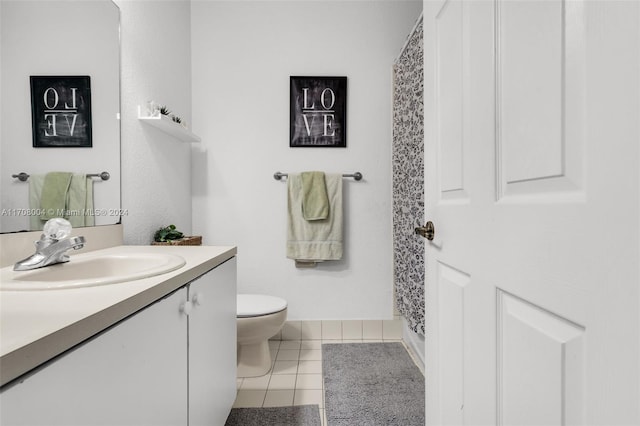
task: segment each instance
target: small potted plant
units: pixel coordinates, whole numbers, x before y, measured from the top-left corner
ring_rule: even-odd
[[[155,232],[152,245],[201,245],[202,241],[202,236],[185,236],[182,232],[178,231],[175,225],[171,224],[170,226],[162,227]]]

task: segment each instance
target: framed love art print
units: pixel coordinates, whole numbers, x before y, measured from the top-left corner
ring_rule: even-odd
[[[324,77],[290,76],[290,147],[346,147],[346,115],[347,77]]]
[[[91,96],[90,76],[30,76],[32,120],[32,139],[34,148],[63,147],[92,147]]]

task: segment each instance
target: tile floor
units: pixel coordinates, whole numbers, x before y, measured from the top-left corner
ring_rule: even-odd
[[[324,391],[322,371],[322,354],[321,347],[322,343],[359,343],[389,341],[402,341],[397,339],[368,340],[338,339],[333,340],[323,339],[319,340],[269,340],[273,366],[267,375],[254,378],[238,378],[237,383],[238,393],[233,407],[265,407],[315,404],[319,406],[323,426],[327,426],[324,411]]]

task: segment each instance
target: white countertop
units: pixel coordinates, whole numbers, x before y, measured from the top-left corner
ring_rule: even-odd
[[[132,281],[92,287],[36,291],[0,291],[0,386],[5,384],[116,323],[184,285],[234,256],[237,252],[236,247],[197,246],[118,246],[71,257],[71,262],[84,256],[94,256],[102,254],[153,253],[164,252],[182,256],[187,262],[182,268],[157,276]]]

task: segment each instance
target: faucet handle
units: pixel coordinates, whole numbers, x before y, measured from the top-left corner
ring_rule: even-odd
[[[53,218],[48,220],[45,224],[43,228],[43,238],[47,238],[55,240],[61,240],[67,238],[71,235],[72,227],[69,221],[65,219],[61,218]]]

